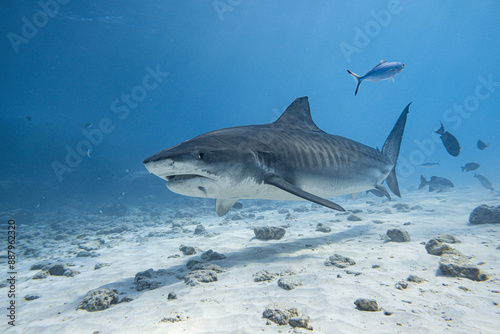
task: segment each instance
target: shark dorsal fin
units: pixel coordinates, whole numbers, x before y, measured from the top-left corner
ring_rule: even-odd
[[[290,128],[294,128],[315,131],[321,131],[312,120],[308,101],[308,97],[296,98],[295,101],[291,103],[281,116],[273,123],[276,125],[285,127]]]

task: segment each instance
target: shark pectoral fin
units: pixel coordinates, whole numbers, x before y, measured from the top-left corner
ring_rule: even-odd
[[[335,210],[341,211],[345,211],[345,209],[335,203],[305,191],[284,180],[284,179],[277,175],[273,174],[267,174],[264,179],[264,183],[271,185],[283,190],[296,196],[315,203]]]
[[[401,197],[401,193],[400,192],[398,183],[396,175],[396,166],[395,164],[393,168],[391,171],[385,181],[386,181],[387,184],[389,188],[396,196]]]
[[[387,190],[382,184],[377,184],[379,185],[376,185],[375,189],[379,191],[390,200],[391,200],[390,194],[389,194]]]
[[[238,200],[239,199],[216,199],[216,212],[219,217],[220,217],[226,214],[234,205]]]

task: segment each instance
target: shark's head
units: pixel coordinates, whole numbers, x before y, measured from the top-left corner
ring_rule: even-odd
[[[212,198],[227,197],[227,190],[236,186],[243,178],[243,169],[248,169],[248,163],[252,157],[251,153],[241,148],[233,142],[226,142],[220,130],[213,133],[205,134],[166,149],[144,160],[143,164],[150,172],[167,181],[167,187],[173,192],[188,196]]]

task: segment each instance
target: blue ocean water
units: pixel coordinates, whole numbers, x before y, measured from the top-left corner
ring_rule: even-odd
[[[500,189],[500,118],[497,107],[500,100],[500,73],[498,64],[500,47],[499,3],[495,1],[253,1],[241,0],[195,1],[102,1],[91,4],[65,0],[42,1],[6,2],[0,6],[2,77],[0,125],[0,173],[1,210],[21,209],[31,212],[42,212],[64,206],[95,206],[108,203],[173,205],[186,199],[167,190],[163,181],[148,173],[141,163],[145,158],[163,149],[208,131],[233,126],[273,122],[296,97],[308,96],[314,121],[323,131],[344,136],[373,147],[381,147],[400,113],[408,103],[412,103],[398,164],[398,176],[402,190],[418,187],[420,175],[447,177],[458,187],[469,186],[487,192],[470,173],[462,173],[460,167],[469,162],[480,163],[478,171]],[[391,82],[364,82],[354,97],[355,83],[346,70],[362,75],[382,59],[404,62],[407,67]],[[459,157],[450,157],[435,133],[441,122],[459,141],[462,148]],[[419,164],[440,161],[440,166],[425,170]],[[479,138],[490,145],[482,152],[475,146]]]

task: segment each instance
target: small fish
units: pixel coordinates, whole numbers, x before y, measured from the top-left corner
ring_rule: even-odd
[[[356,96],[359,89],[361,83],[366,80],[367,81],[377,82],[388,79],[392,79],[394,82],[394,77],[401,72],[404,68],[406,64],[399,62],[389,62],[385,60],[381,60],[378,64],[362,76],[360,76],[348,70],[347,71],[355,80],[357,85],[356,87],[355,94]]]
[[[26,117],[25,115],[25,119],[29,121],[32,121],[32,118],[31,117],[27,115]]]
[[[35,209],[38,209],[40,206],[40,204],[37,204],[35,207]]]
[[[440,192],[447,190],[454,187],[453,183],[449,180],[445,178],[436,176],[432,176],[429,181],[426,180],[424,176],[421,175],[420,178],[421,182],[419,186],[419,190],[420,189],[426,186],[429,186],[429,192],[436,190]]]
[[[439,134],[444,145],[448,153],[456,158],[459,154],[461,148],[457,138],[447,131],[446,132],[443,125],[441,121],[441,126],[435,133]]]
[[[126,173],[130,172],[130,169],[126,169],[125,172]]]
[[[492,193],[494,190],[493,186],[492,188],[492,183],[485,177],[484,176],[479,174],[475,174],[474,177],[478,179],[480,181],[481,185],[487,189],[489,189]]]
[[[440,161],[436,162],[430,162],[421,164],[421,167],[427,168],[431,168],[436,166],[440,166]]]
[[[468,163],[461,167],[462,168],[462,172],[467,171],[465,172],[473,171],[479,168],[480,166],[479,164],[472,162],[470,163]]]
[[[90,154],[91,152],[90,147],[87,152],[87,155],[90,159]]]
[[[85,124],[84,127],[87,128],[91,128],[93,125],[94,124],[89,122]]]
[[[489,146],[489,145],[480,140],[479,139],[477,143],[477,147],[479,150],[483,150]]]

